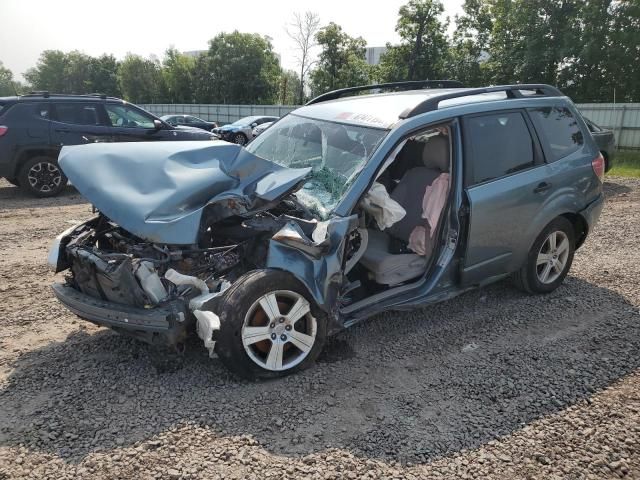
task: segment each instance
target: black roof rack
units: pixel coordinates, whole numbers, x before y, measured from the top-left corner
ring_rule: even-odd
[[[42,97],[46,98],[55,97],[63,97],[88,98],[99,97],[100,99],[115,98],[117,97],[109,97],[103,93],[76,94],[53,94],[48,91],[33,91],[21,96],[26,97]]]
[[[454,92],[444,93],[427,99],[416,106],[405,110],[400,116],[401,120],[407,118],[438,109],[439,103],[445,100],[488,93],[501,92],[505,92],[508,99],[530,97],[527,95],[523,95],[521,90],[530,90],[534,91],[533,96],[552,97],[564,96],[563,92],[552,86],[544,84],[516,84],[514,85],[507,85],[468,89]]]
[[[32,91],[27,94],[21,95],[24,96],[43,96],[44,98],[48,98],[50,95],[51,94],[47,91]]]
[[[328,92],[316,97],[308,102],[306,105],[309,105],[326,101],[338,99],[348,94],[352,94],[358,92],[379,89],[412,90],[416,89],[431,88],[463,88],[464,86],[461,82],[453,80],[421,80],[417,81],[409,81],[367,85],[345,88]]]

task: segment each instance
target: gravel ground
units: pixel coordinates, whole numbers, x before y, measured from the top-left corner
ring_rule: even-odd
[[[332,339],[315,368],[282,380],[255,384],[235,379],[195,341],[181,358],[82,322],[58,305],[48,288],[54,277],[43,264],[50,240],[71,221],[90,217],[90,208],[72,188],[54,200],[31,200],[0,180],[0,471],[0,478],[403,478],[594,478],[640,478],[640,251],[640,180],[609,178],[605,186],[608,201],[599,226],[576,256],[570,276],[562,287],[548,296],[526,296],[505,282],[460,296],[445,303],[411,312],[382,314]]]

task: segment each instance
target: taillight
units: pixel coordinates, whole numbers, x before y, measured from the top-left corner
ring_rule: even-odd
[[[0,124],[0,137],[1,137],[6,134],[7,130],[8,132],[8,127],[6,126],[1,126]]]
[[[602,181],[603,181],[605,169],[605,161],[603,156],[600,152],[597,157],[595,157],[592,161],[592,167],[597,177]]]

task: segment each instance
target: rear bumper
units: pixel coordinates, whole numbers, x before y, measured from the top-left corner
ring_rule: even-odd
[[[602,210],[604,206],[604,194],[600,193],[598,197],[587,206],[586,208],[579,212],[581,216],[585,219],[588,227],[588,232],[591,232],[593,228],[597,222],[601,214]]]
[[[54,293],[60,302],[72,312],[82,318],[95,324],[113,329],[121,333],[125,333],[151,344],[163,344],[174,346],[183,341],[187,337],[189,328],[194,321],[180,301],[166,306],[149,309],[138,308],[98,299],[85,294],[69,286],[56,282],[52,287]]]

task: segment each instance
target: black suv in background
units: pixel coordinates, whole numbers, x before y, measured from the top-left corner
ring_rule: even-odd
[[[57,164],[58,153],[63,145],[75,145],[94,142],[120,142],[166,140],[211,140],[218,137],[201,129],[179,126],[173,126],[148,112],[123,100],[103,95],[59,95],[42,92],[16,97],[0,97],[0,176],[34,195],[42,197],[54,196],[65,187],[67,180]]]

